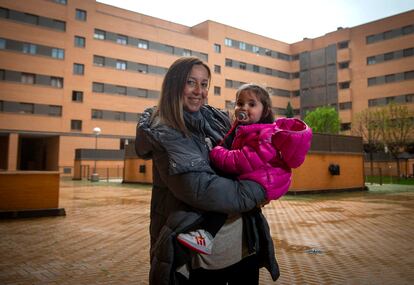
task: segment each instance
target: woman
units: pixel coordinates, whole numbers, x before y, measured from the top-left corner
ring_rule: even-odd
[[[137,127],[136,152],[142,158],[153,158],[153,186],[151,202],[150,227],[151,243],[150,257],[151,263],[149,284],[258,284],[259,268],[265,266],[271,273],[273,280],[278,279],[279,273],[268,225],[258,206],[266,202],[266,196],[263,188],[254,181],[238,181],[220,176],[209,166],[208,151],[219,142],[231,126],[227,116],[219,110],[204,104],[207,97],[211,74],[208,66],[196,57],[183,57],[174,62],[167,72],[163,81],[160,100],[157,107],[144,112]],[[214,248],[210,256],[192,253],[177,242],[176,235],[193,229],[201,222],[207,210],[229,214],[225,224],[216,235]],[[262,183],[273,183],[267,180]]]

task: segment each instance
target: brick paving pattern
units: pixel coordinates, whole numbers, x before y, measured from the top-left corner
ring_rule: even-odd
[[[286,196],[265,206],[264,212],[269,222],[277,251],[277,257],[281,270],[281,278],[276,282],[272,282],[267,271],[261,270],[261,284],[414,284],[414,190],[412,186],[398,187],[385,191],[386,186],[375,186],[367,193],[351,193],[297,196]],[[62,181],[60,206],[66,209],[67,216],[0,221],[0,284],[40,284],[44,285],[113,284],[148,284],[149,258],[149,239],[148,235],[150,190],[149,186],[127,185],[100,182],[95,184],[84,182]]]

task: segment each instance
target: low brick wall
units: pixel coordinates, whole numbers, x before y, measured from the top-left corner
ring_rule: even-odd
[[[59,206],[59,172],[43,171],[16,171],[14,172],[0,172],[0,211],[15,211],[34,210],[57,209]]]

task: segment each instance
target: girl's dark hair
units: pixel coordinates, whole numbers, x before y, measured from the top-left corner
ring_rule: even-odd
[[[274,115],[273,113],[271,100],[268,91],[264,88],[256,84],[245,84],[241,86],[240,86],[236,94],[236,103],[241,93],[246,91],[250,91],[254,93],[260,101],[262,103],[263,107],[262,117],[260,119],[258,123],[273,123],[274,121]]]
[[[183,104],[182,95],[190,73],[194,65],[202,65],[207,69],[210,85],[211,75],[211,71],[207,64],[198,58],[194,57],[182,57],[175,61],[168,70],[165,76],[162,84],[161,93],[156,114],[159,115],[160,121],[173,128],[180,131],[185,134],[188,134],[188,130],[185,125],[183,114]]]

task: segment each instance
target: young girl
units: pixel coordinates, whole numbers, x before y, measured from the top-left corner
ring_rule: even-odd
[[[292,118],[280,118],[274,121],[269,93],[263,88],[254,84],[244,84],[236,92],[235,123],[223,140],[225,146],[231,145],[230,150],[223,146],[217,146],[210,151],[210,162],[219,170],[232,175],[237,175],[240,180],[252,180],[261,184],[265,190],[269,201],[277,199],[287,192],[291,182],[291,168],[296,168],[302,164],[310,147],[312,135],[311,129],[301,120]],[[213,238],[225,220],[226,214],[208,213],[200,225],[200,229],[187,233],[180,233],[177,238],[182,244],[198,252],[206,254],[211,254]]]

